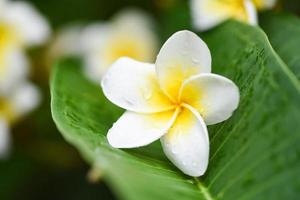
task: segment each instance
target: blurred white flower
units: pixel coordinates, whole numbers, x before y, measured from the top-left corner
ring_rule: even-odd
[[[25,115],[39,105],[41,97],[39,92],[37,88],[32,84],[28,82],[24,81],[17,85],[4,95],[0,95],[0,159],[6,155],[7,155],[10,143],[10,137],[8,134],[9,130],[9,126],[12,125],[22,118]]]
[[[26,57],[23,53],[27,47],[40,44],[48,38],[50,34],[50,29],[47,22],[29,3],[17,1],[2,0],[0,4],[0,95],[7,92],[13,87],[26,79],[28,74],[28,62]]]
[[[209,139],[206,125],[215,124],[227,120],[238,106],[239,102],[239,89],[232,81],[222,76],[211,73],[211,57],[209,49],[203,41],[196,35],[189,31],[179,31],[170,37],[162,47],[157,57],[155,65],[136,61],[129,58],[121,58],[112,65],[104,76],[101,84],[105,96],[113,103],[127,110],[119,119],[108,132],[107,137],[109,144],[116,148],[133,148],[147,145],[160,138],[165,153],[171,162],[186,174],[192,176],[200,176],[204,174],[207,168],[209,159]]]
[[[45,18],[40,15],[33,6],[26,2],[17,1],[13,1],[5,0],[0,5],[0,34],[1,32],[0,46],[8,48],[7,47],[15,45],[19,46],[21,45],[26,47],[34,45],[38,45],[44,42],[49,37],[50,33],[50,29],[47,22]]]
[[[10,140],[9,129],[9,125],[13,124],[33,109],[39,104],[40,100],[40,95],[36,87],[29,83],[24,82],[19,87],[15,89],[7,96],[0,96],[0,159],[4,158],[8,155],[11,141]]]
[[[194,26],[198,29],[202,31],[210,29],[228,19],[234,19],[248,23],[253,25],[257,25],[257,10],[261,10],[268,9],[272,8],[275,4],[277,0],[191,0],[191,5],[192,15]]]
[[[22,82],[26,79],[29,72],[28,64],[29,65],[28,61],[26,57],[21,50],[17,48],[7,49],[2,49],[2,46],[0,46],[0,96],[7,93],[14,87]]]
[[[153,30],[153,27],[150,18],[143,12],[135,10],[126,10],[114,17],[111,22],[103,23],[96,23],[89,26],[82,32],[81,45],[82,45],[85,63],[85,70],[88,76],[93,80],[98,82],[111,64],[120,57],[125,56],[141,61],[148,62],[153,62],[155,58],[158,42]]]
[[[36,87],[28,82],[29,67],[29,63],[25,54],[26,48],[36,45],[39,45],[47,39],[50,34],[50,29],[47,22],[29,3],[17,1],[1,0],[0,3],[0,141],[0,157],[6,155],[9,148],[9,127],[19,120],[38,105],[40,101],[40,94]]]
[[[69,25],[64,27],[55,34],[49,48],[48,55],[50,63],[51,64],[53,64],[53,60],[54,61],[59,58],[69,56],[81,56],[82,50],[81,44],[79,41],[81,37],[83,26],[75,24],[73,25]]]

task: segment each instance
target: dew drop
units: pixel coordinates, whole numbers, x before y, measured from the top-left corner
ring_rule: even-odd
[[[181,55],[185,56],[188,55],[188,51],[184,50],[182,52],[181,50]]]
[[[127,105],[131,106],[134,105],[134,101],[131,99],[127,97],[125,97],[124,100],[125,101]]]
[[[174,154],[177,154],[178,153],[176,149],[172,148],[171,152]]]
[[[143,97],[147,100],[148,100],[152,97],[153,93],[151,89],[147,88],[143,88],[142,91]]]
[[[192,162],[192,166],[195,166],[193,167],[197,166],[197,163],[196,162]]]
[[[109,74],[108,74],[104,76],[102,80],[103,85],[106,86],[109,78]]]
[[[193,58],[192,61],[194,64],[199,64],[199,60],[195,58]]]

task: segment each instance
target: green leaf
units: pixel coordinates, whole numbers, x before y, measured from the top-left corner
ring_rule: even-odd
[[[104,179],[116,193],[120,199],[133,200],[151,200],[155,199],[170,200],[179,199],[183,200],[216,199],[297,199],[300,194],[300,179],[296,177],[300,174],[300,105],[300,87],[299,82],[295,82],[295,76],[275,53],[271,47],[264,33],[259,29],[231,21],[208,33],[203,36],[212,51],[213,61],[213,72],[226,76],[234,81],[239,86],[241,94],[241,100],[239,108],[230,119],[223,123],[209,127],[211,146],[210,161],[207,173],[202,178],[193,178],[185,176],[168,161],[162,153],[159,143],[155,143],[147,147],[131,150],[112,149],[106,141],[106,133],[113,123],[123,112],[107,101],[101,92],[100,86],[94,85],[87,81],[83,75],[79,65],[71,62],[62,62],[57,65],[51,79],[52,110],[53,118],[66,140],[78,148],[81,153],[94,168],[101,170]]]
[[[298,79],[300,79],[300,21],[299,17],[290,14],[282,13],[275,13],[271,12],[264,14],[261,18],[261,25],[264,30],[267,34],[269,38],[272,45],[278,54],[283,60],[297,76]]]

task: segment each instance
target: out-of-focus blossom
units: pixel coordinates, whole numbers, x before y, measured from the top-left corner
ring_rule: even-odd
[[[81,44],[79,41],[81,37],[83,26],[79,25],[75,24],[77,25],[69,25],[63,28],[56,33],[51,43],[49,48],[48,55],[49,64],[53,65],[53,61],[57,60],[58,58],[72,56],[81,56],[82,50]]]
[[[35,8],[28,3],[19,1],[11,1],[5,0],[0,5],[0,31],[1,35],[0,46],[5,48],[16,46],[27,46],[38,45],[42,43],[47,39],[50,34],[50,29],[47,22],[45,18],[37,12]]]
[[[28,62],[26,57],[23,52],[24,52],[25,48],[35,45],[39,45],[47,39],[50,33],[50,29],[46,20],[29,4],[25,2],[5,1],[2,0],[0,6],[0,95],[10,90],[25,79],[28,73]]]
[[[0,95],[0,158],[6,157],[10,144],[10,137],[8,134],[9,130],[8,126],[13,124],[16,122],[26,114],[35,108],[39,104],[40,100],[40,95],[36,87],[32,84],[24,81],[20,84],[4,95]]]
[[[50,33],[50,29],[45,19],[29,4],[25,2],[15,1],[7,1],[0,1],[0,141],[0,157],[6,155],[9,148],[9,127],[37,106],[40,101],[40,95],[36,87],[28,82],[29,67],[29,63],[25,54],[26,48],[36,45],[39,45],[47,39]]]
[[[111,64],[120,57],[125,56],[144,62],[153,62],[157,51],[157,39],[153,31],[153,27],[150,19],[146,14],[136,10],[127,10],[120,13],[111,20],[113,21],[106,23],[96,23],[89,26],[83,31],[81,42],[84,54],[85,66],[85,71],[90,78],[98,82]]]
[[[214,27],[215,26],[228,19],[235,19],[249,24],[256,25],[257,23],[257,10],[261,10],[268,9],[272,8],[275,4],[277,0],[191,0],[191,5],[193,21],[195,27],[200,30],[206,30]]]

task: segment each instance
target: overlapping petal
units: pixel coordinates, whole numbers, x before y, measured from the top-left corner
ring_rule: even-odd
[[[160,85],[162,89],[170,98],[176,99],[180,88],[183,81],[193,75],[200,73],[211,73],[211,57],[210,52],[206,44],[195,34],[189,31],[179,31],[170,37],[163,46],[160,51],[157,57],[156,64],[156,71]]]
[[[184,83],[182,88],[181,95],[182,101],[190,105],[196,109],[200,112],[205,121],[207,125],[219,123],[229,118],[232,114],[234,110],[238,107],[239,99],[239,90],[235,84],[230,80],[222,76],[214,74],[201,74],[192,77]]]
[[[203,175],[206,170],[208,165],[209,153],[209,142],[207,129],[205,124],[203,120],[199,114],[194,109],[189,107],[182,110],[171,129],[168,132],[168,133],[161,138],[161,142],[166,156],[170,159],[172,163],[180,169],[186,174],[195,177]]]
[[[102,80],[102,84],[103,91],[106,97],[112,102],[120,107],[131,111],[143,113],[151,113],[164,111],[172,109],[174,107],[169,100],[164,94],[159,87],[159,85],[155,76],[155,68],[153,64],[142,63],[129,58],[121,58],[113,64],[105,75]]]
[[[110,145],[116,148],[130,148],[143,146],[149,144],[158,139],[162,137],[172,125],[176,118],[177,112],[173,110],[154,114],[141,114],[129,111],[126,111],[113,126],[109,131],[107,137]]]

